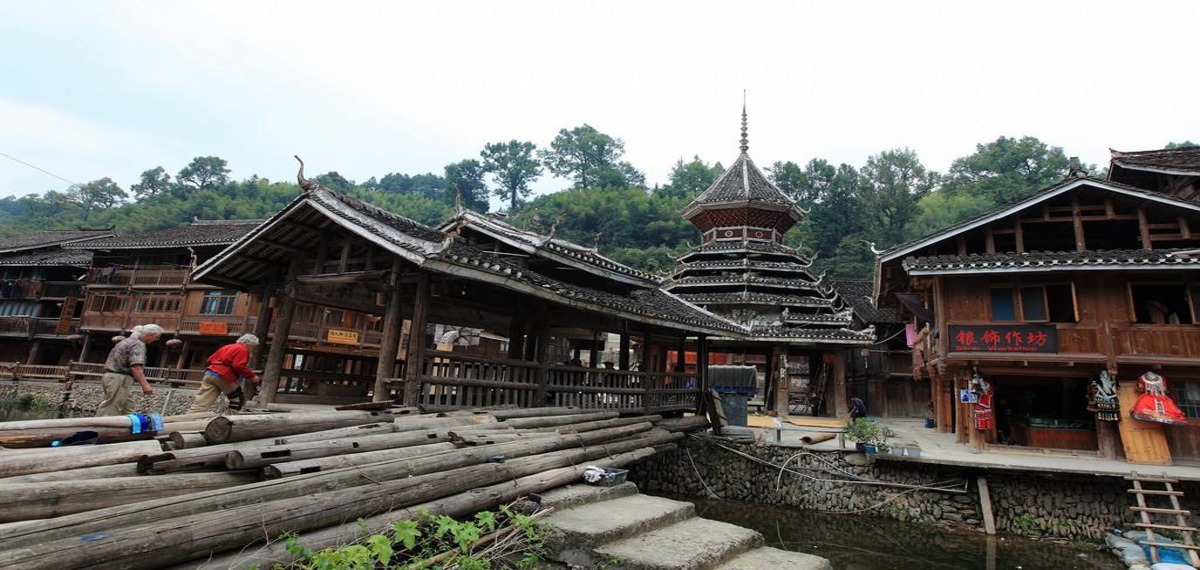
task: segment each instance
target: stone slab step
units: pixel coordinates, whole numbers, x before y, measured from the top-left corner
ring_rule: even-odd
[[[556,510],[541,521],[565,536],[555,537],[554,543],[560,540],[574,548],[591,548],[598,544],[631,537],[637,534],[652,531],[694,517],[695,507],[690,503],[639,494]]]
[[[626,482],[612,487],[607,487],[582,484],[565,486],[540,494],[541,500],[541,505],[559,510],[563,510],[580,505],[635,495],[639,492],[635,484]]]
[[[726,523],[698,518],[692,518],[663,528],[596,547],[594,551],[606,568],[629,570],[686,570],[710,568],[763,544],[764,538],[755,531]]]
[[[815,555],[782,550],[771,547],[761,547],[749,551],[715,567],[716,570],[832,570],[832,566],[829,560]]]

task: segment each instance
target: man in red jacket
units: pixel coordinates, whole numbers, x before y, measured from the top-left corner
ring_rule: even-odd
[[[200,389],[187,413],[193,413],[210,411],[220,394],[225,394],[231,410],[237,411],[243,407],[245,398],[238,381],[239,377],[257,383],[260,379],[249,367],[250,350],[259,344],[259,340],[254,334],[244,334],[234,343],[221,347],[209,357]]]

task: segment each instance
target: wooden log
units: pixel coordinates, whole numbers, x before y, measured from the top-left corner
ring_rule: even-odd
[[[54,540],[42,540],[22,548],[0,551],[0,567],[45,568],[120,568],[133,570],[158,567],[206,556],[213,552],[238,548],[287,532],[303,532],[435,500],[481,487],[494,485],[553,469],[577,465],[644,447],[643,441],[575,448],[519,458],[502,463],[486,463],[393,480],[379,480],[371,484],[213,511],[209,510],[191,515],[157,521],[150,533],[143,524],[129,526],[110,523],[104,534],[90,541],[80,541],[77,536]]]
[[[604,412],[608,410],[593,408],[561,407],[541,407],[537,408],[526,408],[498,409],[489,411],[489,414],[502,421],[518,418],[541,417],[545,416],[566,415],[574,415],[586,413]]]
[[[128,525],[139,525],[206,512],[214,512],[241,506],[366,484],[375,485],[382,481],[403,479],[486,463],[495,455],[503,455],[510,459],[550,452],[561,449],[603,445],[613,453],[628,452],[631,442],[608,445],[612,440],[644,432],[648,433],[641,441],[641,447],[658,445],[684,436],[659,430],[650,431],[649,423],[576,434],[561,434],[529,441],[467,448],[418,458],[393,460],[348,468],[265,481],[227,490],[202,492],[167,499],[128,504],[0,529],[0,551],[23,547],[60,538],[106,531]]]
[[[10,477],[35,473],[43,473],[77,468],[133,462],[143,455],[161,452],[161,446],[156,440],[142,441],[101,445],[94,445],[39,449],[26,452],[0,455],[0,477]]]
[[[451,443],[457,446],[466,446],[487,445],[517,441],[534,437],[545,437],[550,432],[514,431],[510,432],[490,431],[476,431],[462,432],[450,431],[449,434]]]
[[[374,411],[331,411],[323,412],[222,416],[212,419],[204,431],[205,437],[210,445],[292,435],[365,424],[394,421],[394,416],[388,412]]]
[[[684,432],[697,431],[710,428],[711,424],[708,418],[703,416],[698,415],[675,418],[671,418],[665,419],[655,422],[655,425],[673,432]]]
[[[155,477],[120,477],[116,478],[22,483],[0,483],[0,504],[5,505],[0,511],[0,522],[8,522],[48,518],[98,509],[134,502],[186,494],[209,489],[221,489],[258,481],[257,472],[224,472],[220,473],[186,474]]]
[[[616,411],[599,412],[582,414],[569,414],[549,416],[540,416],[521,418],[506,419],[502,422],[516,429],[528,429],[550,427],[613,419],[621,415]]]
[[[232,470],[256,469],[277,463],[406,447],[431,443],[446,442],[450,441],[448,432],[402,432],[389,434],[369,435],[356,438],[341,438],[310,442],[291,443],[280,445],[241,447],[227,453],[225,467]]]
[[[132,477],[138,475],[136,463],[131,462],[74,469],[67,469],[56,471],[30,474],[0,479],[0,484],[15,483],[29,483],[47,481],[54,481],[100,479],[122,477]]]
[[[159,434],[175,430],[203,430],[209,420],[203,419],[166,423],[162,432],[142,432],[135,434],[131,431],[131,420],[125,416],[94,418],[106,424],[124,424],[120,425],[29,427],[15,430],[7,429],[6,423],[0,423],[0,446],[17,449],[32,448],[43,448],[52,446],[53,442],[63,440],[81,431],[91,431],[97,434],[99,443],[104,444],[153,439]],[[56,420],[38,420],[47,422]]]
[[[425,445],[384,450],[278,463],[263,468],[263,476],[267,479],[275,479],[368,464],[401,459],[409,459],[453,451],[459,448],[452,443],[434,443]]]
[[[809,445],[830,440],[836,437],[837,433],[828,432],[823,433],[807,433],[800,437],[800,441],[805,444]]]
[[[0,432],[19,431],[29,429],[75,428],[76,431],[90,429],[97,427],[130,427],[130,420],[125,416],[103,416],[101,417],[87,417],[29,420],[9,421],[0,423]],[[210,412],[167,416],[163,417],[164,424],[183,421],[211,419],[217,415]]]
[[[585,465],[575,465],[545,471],[506,482],[474,489],[432,501],[345,523],[302,534],[298,538],[299,543],[314,551],[348,544],[363,539],[372,534],[386,532],[393,522],[404,520],[420,520],[427,516],[443,515],[458,518],[494,508],[533,493],[541,493],[582,480]],[[207,559],[203,568],[237,569],[286,567],[296,559],[282,542],[276,541],[264,545],[257,549],[239,549]],[[653,455],[653,451],[647,447],[628,452],[617,454],[608,458],[591,461],[591,465],[614,468],[622,468]],[[176,567],[169,570],[193,570],[196,565],[192,564]]]
[[[409,431],[454,426],[463,426],[470,425],[487,426],[495,424],[497,420],[490,416],[465,416],[439,417],[435,415],[420,415],[416,416],[398,418],[393,422],[396,431]],[[487,429],[485,426],[480,429]]]
[[[648,422],[655,423],[663,418],[658,415],[651,415],[647,416],[630,416],[594,421],[585,421],[581,423],[576,423],[558,426],[535,428],[531,431],[552,431],[562,433],[577,433],[599,429],[628,425],[632,425],[637,423]]]
[[[188,432],[174,431],[168,434],[168,438],[176,450],[185,449],[192,449],[208,445],[203,433],[198,431]]]

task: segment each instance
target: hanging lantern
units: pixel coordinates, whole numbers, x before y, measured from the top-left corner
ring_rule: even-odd
[[[166,347],[171,350],[179,349],[183,345],[183,341],[179,339],[175,338],[176,339],[171,339],[165,342]]]
[[[124,340],[126,340],[126,337],[122,335],[117,335],[113,337],[112,338],[112,342],[115,344],[119,343]]]
[[[84,340],[85,336],[81,334],[73,334],[66,337],[67,341],[73,344],[79,344]]]

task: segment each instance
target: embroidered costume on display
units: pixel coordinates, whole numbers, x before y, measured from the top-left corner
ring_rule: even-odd
[[[983,379],[976,370],[972,376],[972,384],[976,385],[979,392],[979,397],[974,409],[975,428],[979,430],[990,430],[995,428],[995,416],[993,406],[993,402],[994,392],[990,384]]]
[[[1138,390],[1142,393],[1132,408],[1130,415],[1135,419],[1174,425],[1188,425],[1186,417],[1167,394],[1166,379],[1154,372],[1148,371],[1139,378]]]
[[[1088,411],[1095,413],[1098,421],[1119,421],[1120,415],[1119,400],[1117,394],[1117,383],[1107,371],[1101,371],[1093,380],[1088,389]]]

